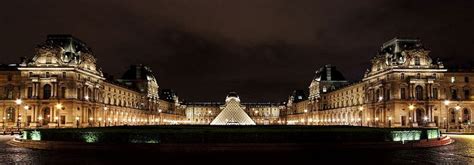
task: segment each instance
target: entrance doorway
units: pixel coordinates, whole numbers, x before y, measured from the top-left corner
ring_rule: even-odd
[[[45,107],[42,112],[42,116],[43,118],[42,123],[43,125],[47,125],[50,121],[51,117],[51,112],[49,107]]]
[[[425,118],[424,120],[425,114],[423,109],[416,109],[416,120],[418,124],[418,126],[423,126],[425,122]]]

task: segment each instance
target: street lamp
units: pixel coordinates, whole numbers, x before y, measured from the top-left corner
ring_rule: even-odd
[[[364,106],[361,106],[358,108],[360,112],[359,114],[360,118],[359,117],[360,123],[361,128],[363,126],[362,123],[363,122],[362,119],[363,115],[362,114],[364,108],[362,107]]]
[[[411,104],[408,106],[410,113],[415,109],[415,105]],[[410,117],[409,116],[410,126],[414,125],[413,124],[413,123],[412,119],[414,118]]]
[[[99,123],[99,127],[101,127],[101,125],[102,117],[99,117],[98,119]]]
[[[41,116],[39,116],[38,119],[38,125],[42,125],[43,124],[42,119],[43,121],[43,117]]]
[[[55,117],[57,124],[58,129],[60,125],[60,118],[59,120],[60,110],[63,109],[63,105],[60,103],[58,103],[54,106],[56,106],[57,112],[57,116]]]
[[[391,124],[392,118],[391,116],[388,117],[389,123],[389,128],[391,128]]]
[[[306,109],[304,109],[305,123],[304,121],[305,125],[308,125],[308,113],[307,115],[308,110]]]
[[[15,100],[15,104],[19,107],[17,108],[19,116],[16,124],[19,132],[21,125],[20,108],[21,103],[22,105],[22,100],[19,98]]]
[[[446,116],[448,119],[448,120],[445,120],[446,124],[446,132],[448,132],[449,128],[449,114],[448,115],[449,111],[448,107],[450,103],[450,101],[448,100],[446,100],[443,102],[446,108]]]
[[[3,129],[4,131],[5,129],[5,123],[6,117],[3,117],[2,123]]]
[[[104,118],[104,121],[106,117],[107,118],[111,119],[107,116],[109,116],[107,112],[108,108],[107,106],[104,106],[104,112],[102,113],[105,113],[105,117],[103,114]],[[110,126],[110,124],[111,123],[105,122],[104,126],[105,125],[106,128],[108,123]]]
[[[76,123],[77,128],[79,128],[79,119],[81,119],[77,116],[75,117]]]
[[[459,111],[461,108],[458,103],[455,107],[456,113],[459,112]],[[458,117],[458,120],[459,122],[455,124],[459,125],[462,121],[461,122],[462,118],[460,117]],[[457,125],[456,128],[457,126],[460,130],[460,126],[458,127]]]
[[[57,116],[54,118],[57,123],[57,128],[59,128],[59,119],[58,121],[59,118]]]
[[[92,124],[93,120],[93,117],[90,117],[89,120],[89,125],[92,126],[93,126],[93,122]]]
[[[158,110],[160,119],[159,124],[160,125],[162,125],[162,110],[160,109]]]

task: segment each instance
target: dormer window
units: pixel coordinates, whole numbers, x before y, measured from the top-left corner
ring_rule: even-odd
[[[420,65],[420,58],[419,57],[415,57],[415,65],[418,66]]]
[[[46,64],[52,64],[52,57],[46,57]]]

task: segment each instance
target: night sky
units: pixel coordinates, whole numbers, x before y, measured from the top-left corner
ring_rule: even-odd
[[[396,37],[415,37],[421,39],[426,47],[432,50],[431,57],[441,59],[448,65],[466,65],[473,62],[474,32],[474,1],[400,0],[359,0],[355,1],[339,0],[325,0],[319,2],[315,0],[168,0],[132,1],[104,0],[74,1],[42,0],[29,2],[9,1],[2,2],[0,9],[0,44],[1,56],[0,63],[17,63],[21,56],[33,57],[33,50],[36,45],[45,40],[47,34],[72,34],[87,43],[93,50],[104,72],[120,77],[130,64],[140,63],[151,66],[161,88],[170,88],[176,90],[181,99],[192,101],[224,101],[225,95],[230,91],[238,92],[243,102],[284,101],[294,89],[307,89],[316,69],[326,64],[336,65],[348,79],[353,81],[361,79],[363,73],[369,66],[369,60],[373,57],[384,42]]]

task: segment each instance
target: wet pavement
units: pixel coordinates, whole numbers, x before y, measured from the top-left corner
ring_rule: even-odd
[[[425,149],[403,150],[333,150],[329,148],[322,148],[309,152],[287,152],[283,153],[277,152],[256,153],[251,152],[239,153],[228,153],[224,152],[216,153],[150,153],[145,150],[141,152],[116,151],[104,152],[77,151],[71,152],[45,151],[14,147],[5,143],[14,137],[12,136],[0,135],[0,164],[135,164],[139,163],[156,164],[164,163],[181,164],[253,164],[284,164],[307,163],[315,164],[326,163],[347,163],[380,164],[474,164],[474,135],[449,135],[457,141],[451,145],[441,147]]]

